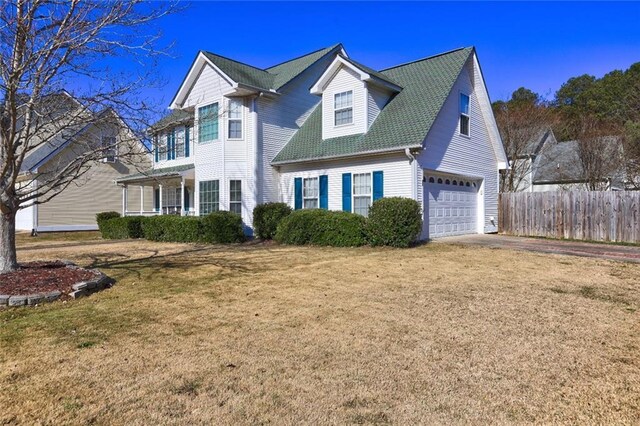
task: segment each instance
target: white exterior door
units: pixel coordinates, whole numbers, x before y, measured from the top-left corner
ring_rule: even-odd
[[[478,227],[477,216],[479,183],[463,176],[447,176],[431,174],[425,171],[426,180],[424,188],[425,212],[423,238],[434,238],[448,236],[477,233]]]

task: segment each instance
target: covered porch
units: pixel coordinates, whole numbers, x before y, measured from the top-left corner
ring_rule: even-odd
[[[196,212],[195,207],[195,174],[193,165],[185,165],[167,168],[150,170],[146,172],[131,175],[120,179],[116,182],[122,189],[122,216],[144,216],[167,215],[194,216]],[[132,199],[131,192],[140,197],[139,201]]]

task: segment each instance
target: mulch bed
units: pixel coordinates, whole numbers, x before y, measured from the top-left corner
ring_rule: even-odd
[[[21,264],[19,269],[13,272],[4,274],[0,274],[0,294],[9,296],[51,292],[56,290],[61,292],[65,295],[73,291],[71,286],[81,281],[87,281],[96,277],[96,273],[85,269],[77,268],[69,268],[64,262],[30,262]]]

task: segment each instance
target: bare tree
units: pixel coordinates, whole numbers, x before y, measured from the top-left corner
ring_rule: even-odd
[[[613,182],[617,180],[622,181],[624,177],[624,170],[623,149],[621,138],[613,135],[619,134],[620,130],[601,122],[594,117],[586,116],[580,120],[577,142],[577,166],[581,172],[587,190],[598,191],[610,189]]]
[[[82,177],[93,163],[116,152],[120,155],[139,155],[139,151],[131,150],[137,138],[135,130],[146,127],[154,111],[141,100],[141,90],[154,83],[153,70],[157,57],[167,52],[159,45],[160,34],[154,24],[158,19],[176,10],[176,3],[161,2],[151,5],[140,0],[121,1],[79,0],[9,0],[0,5],[0,274],[17,268],[15,240],[15,220],[18,210],[28,204],[46,202]],[[71,138],[75,144],[66,159],[43,171],[26,171],[25,162],[45,146],[53,147]],[[77,137],[84,132],[109,129],[124,124],[125,120],[128,130],[105,140]],[[137,70],[115,71],[119,63],[107,58],[119,58],[137,66]],[[63,89],[71,90],[74,96],[67,96]]]
[[[511,167],[501,175],[500,188],[501,192],[516,192],[526,189],[531,183],[534,160],[545,137],[547,137],[553,123],[554,115],[549,107],[544,105],[536,95],[536,99],[513,99],[507,102],[498,102],[494,104],[494,111],[497,123]]]

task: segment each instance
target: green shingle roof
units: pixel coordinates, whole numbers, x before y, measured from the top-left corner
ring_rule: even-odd
[[[158,131],[171,126],[187,122],[190,122],[194,120],[194,112],[190,111],[175,109],[168,114],[162,118],[152,126],[150,128],[151,131]]]
[[[302,126],[274,159],[273,164],[313,160],[416,147],[420,146],[429,131],[465,64],[472,53],[474,48],[469,47],[380,71],[380,73],[403,88],[383,109],[366,134],[352,135],[322,140],[322,108],[319,104]]]
[[[116,180],[118,183],[123,182],[137,181],[144,180],[148,178],[169,177],[167,176],[177,175],[181,172],[189,170],[194,169],[194,164],[189,164],[185,165],[182,165],[170,167],[154,169],[151,169],[147,171],[126,176]]]
[[[227,75],[237,83],[248,85],[255,88],[265,90],[278,90],[305,70],[321,58],[335,49],[342,46],[338,44],[330,47],[325,48],[271,67],[266,69],[262,69],[240,62],[209,52],[203,52],[203,54]]]
[[[371,68],[357,62],[349,58],[340,55],[343,59],[352,64],[358,68],[364,71],[373,77],[396,86],[400,85],[387,76]]]

